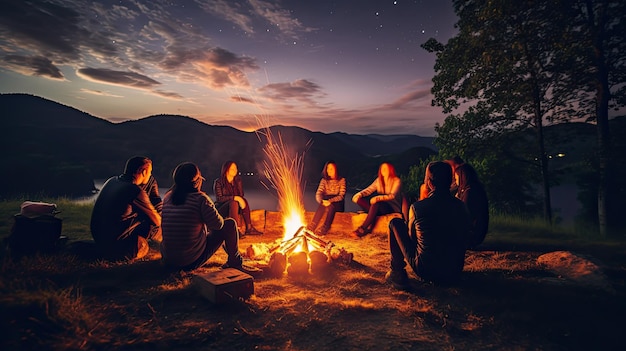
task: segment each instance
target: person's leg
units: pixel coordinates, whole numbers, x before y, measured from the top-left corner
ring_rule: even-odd
[[[250,207],[248,202],[244,197],[245,204],[246,204],[245,208],[241,210],[243,218],[244,218],[245,226],[245,234],[250,235],[260,235],[263,233],[256,229],[252,223],[251,216],[251,212]]]
[[[228,254],[227,266],[236,268],[241,266],[242,258],[238,250],[238,231],[236,223],[233,218],[225,218],[223,229],[211,231],[207,236],[206,244],[202,255],[194,262],[182,268],[182,270],[188,271],[200,267],[206,263],[220,247],[224,246],[224,248]]]
[[[307,226],[307,229],[314,232],[318,225],[326,210],[326,206],[321,205],[323,204],[318,204],[316,211],[311,221]]]
[[[99,250],[100,250],[102,257],[108,260],[130,260],[138,258],[141,258],[147,254],[143,244],[148,244],[145,239],[131,233],[123,238],[114,241],[109,243],[103,243],[97,244]]]
[[[408,286],[408,276],[405,269],[406,261],[416,271],[415,261],[416,262],[416,244],[411,239],[409,235],[407,225],[402,219],[394,218],[389,222],[389,242],[391,257],[390,269],[385,276],[385,280],[399,289],[406,289]]]
[[[244,198],[245,206],[245,208],[241,210],[241,213],[243,217],[245,225],[246,231],[250,230],[252,227],[252,225],[250,213],[251,213],[250,208],[248,201]]]
[[[369,212],[370,206],[369,197],[360,197],[357,201],[356,203],[363,211],[368,212]]]
[[[410,237],[406,222],[399,218],[393,218],[389,224],[389,238],[390,252],[392,257],[391,264],[391,270],[403,270],[407,262],[417,274],[417,256],[418,258],[417,249],[417,242]]]
[[[139,236],[151,241],[158,243],[162,243],[162,230],[160,226],[152,225],[149,221],[145,220],[139,223],[132,231],[132,233]]]
[[[362,228],[367,232],[371,231],[371,227],[372,227],[375,220],[378,215],[379,210],[381,202],[378,202],[372,205],[371,205],[368,212],[365,220],[361,226],[361,228]]]
[[[230,205],[232,201],[225,201],[227,202],[217,203],[215,204],[218,212],[221,216],[225,218],[230,216]]]
[[[221,230],[214,232],[218,232],[224,243],[223,247],[226,252],[228,256],[227,263],[228,267],[237,268],[241,267],[243,260],[238,247],[239,234],[237,224],[234,219],[225,219],[224,224]]]
[[[378,207],[376,215],[379,216],[385,215],[388,214],[395,213],[395,212],[391,205],[386,201],[381,202],[377,203]]]
[[[360,238],[364,236],[368,233],[368,227],[373,220],[375,216],[375,211],[377,211],[377,206],[370,205],[369,198],[362,197],[358,199],[356,204],[365,211],[368,213],[365,220],[351,235],[356,238]]]
[[[127,259],[129,260],[142,258],[142,257],[146,256],[149,250],[147,239],[150,235],[153,229],[156,233],[153,235],[160,235],[160,227],[151,226],[148,221],[141,221],[132,220],[127,229],[114,241],[101,246],[103,256],[108,259],[115,260]]]
[[[329,230],[331,226],[335,216],[336,212],[343,212],[344,210],[344,203],[342,202],[335,202],[328,206],[328,211],[323,225],[321,229],[320,230],[320,234],[325,235]]]

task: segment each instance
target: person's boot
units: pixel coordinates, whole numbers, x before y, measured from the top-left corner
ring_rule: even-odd
[[[387,272],[385,276],[385,281],[393,286],[397,289],[402,290],[407,290],[409,287],[409,281],[408,276],[405,269],[399,270],[394,270],[392,269]]]
[[[324,225],[323,226],[319,228],[319,229],[315,231],[315,234],[319,236],[324,236],[328,233],[329,229],[330,228]]]

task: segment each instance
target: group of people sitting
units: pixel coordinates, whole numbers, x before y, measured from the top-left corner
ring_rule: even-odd
[[[116,259],[134,259],[143,257],[149,252],[149,241],[159,244],[163,261],[167,266],[182,270],[193,270],[203,265],[222,246],[229,256],[223,267],[231,267],[245,271],[238,245],[241,236],[262,234],[253,225],[250,216],[250,206],[244,195],[242,181],[235,161],[228,161],[223,164],[220,177],[214,181],[215,203],[201,188],[205,180],[196,164],[188,162],[178,164],[173,173],[173,186],[160,198],[156,181],[152,175],[152,162],[148,157],[138,156],[128,159],[123,175],[112,177],[106,181],[94,205],[91,220],[91,231],[95,242],[105,256]],[[445,283],[457,280],[463,268],[465,251],[483,242],[487,231],[488,221],[487,197],[474,169],[459,158],[444,162],[431,162],[427,167],[419,200],[410,206],[408,216],[392,219],[389,224],[389,241],[391,257],[391,268],[385,279],[399,288],[407,288],[408,278],[405,268],[407,262],[417,275],[426,280]],[[379,166],[377,178],[366,188],[353,195],[352,200],[367,213],[365,220],[351,235],[359,238],[371,232],[377,216],[392,213],[402,213],[401,181],[392,165],[385,162]],[[343,212],[345,207],[346,181],[340,174],[335,161],[328,161],[323,167],[322,176],[315,195],[318,206],[306,229],[324,236],[329,230],[337,212]],[[237,221],[242,216],[246,231],[240,235]]]
[[[244,270],[238,246],[240,235],[236,220],[241,212],[245,224],[246,234],[255,235],[263,234],[252,225],[249,205],[244,196],[242,184],[236,164],[230,160],[223,165],[221,175],[214,183],[216,203],[201,188],[205,180],[196,164],[189,162],[181,163],[173,170],[173,185],[165,194],[162,200],[159,195],[157,182],[152,175],[152,162],[148,157],[136,156],[127,161],[122,175],[109,178],[103,186],[94,205],[90,225],[93,238],[103,255],[111,259],[135,259],[144,257],[149,251],[149,241],[159,244],[164,263],[173,268],[184,270],[192,270],[201,266],[222,246],[228,254],[228,260],[224,266]]]

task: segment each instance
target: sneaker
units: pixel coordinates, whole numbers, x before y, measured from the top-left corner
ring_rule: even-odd
[[[400,270],[390,270],[386,273],[385,277],[385,281],[390,284],[395,288],[401,290],[407,290],[409,286],[409,281],[408,276],[405,269]]]

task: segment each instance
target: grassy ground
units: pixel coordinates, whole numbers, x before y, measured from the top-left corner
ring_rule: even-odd
[[[255,281],[255,294],[249,300],[215,305],[203,298],[192,283],[193,274],[167,271],[161,266],[159,253],[153,250],[146,259],[132,263],[92,260],[65,250],[52,254],[30,256],[15,260],[3,254],[0,270],[0,326],[3,331],[0,350],[62,349],[67,350],[180,350],[566,350],[608,350],[621,348],[626,310],[626,246],[623,242],[591,240],[567,232],[496,218],[485,244],[480,250],[468,252],[463,280],[458,286],[442,287],[421,282],[412,274],[411,291],[398,291],[383,283],[389,257],[386,237],[371,235],[357,241],[344,233],[332,232],[325,238],[355,255],[351,264],[333,263],[327,271],[303,276],[258,277]],[[573,282],[548,271],[536,261],[541,254],[556,250],[567,250],[587,255],[600,264],[612,289],[603,289]],[[89,238],[89,205],[80,206],[55,200],[63,212],[63,233],[73,240]],[[0,203],[0,236],[8,234],[13,214],[19,211],[19,202]],[[240,241],[242,249],[254,244],[275,242],[283,233],[268,232],[258,237],[249,236]],[[219,251],[201,271],[215,271],[225,260],[225,254]]]

